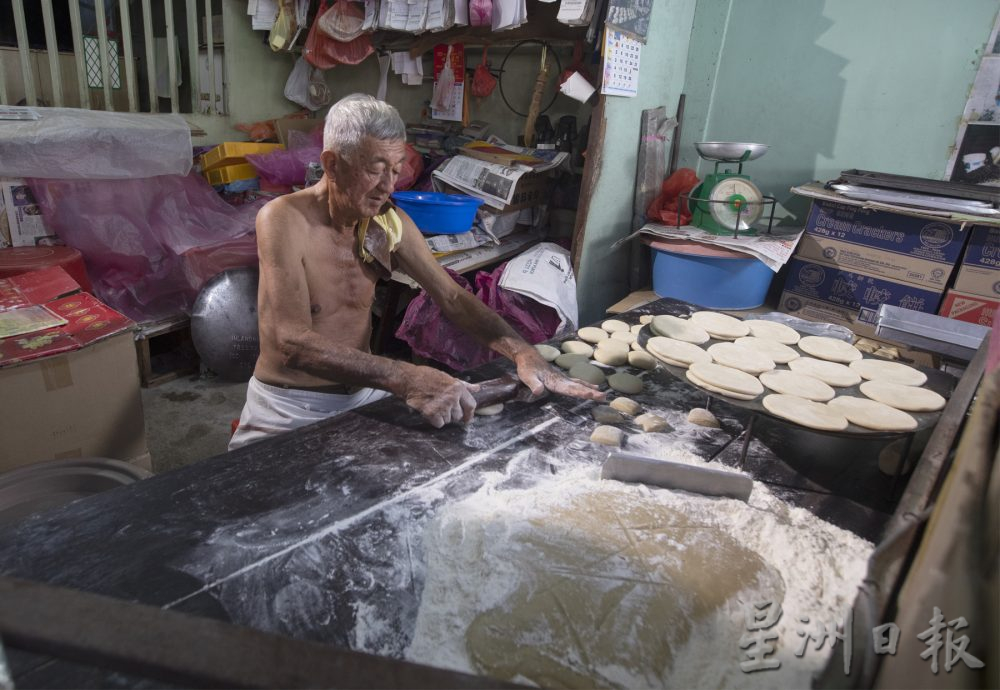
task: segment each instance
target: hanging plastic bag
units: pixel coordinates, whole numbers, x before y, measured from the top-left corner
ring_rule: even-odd
[[[698,185],[699,180],[694,170],[689,168],[680,168],[662,182],[660,194],[652,201],[646,212],[647,221],[666,223],[670,225],[685,225],[690,222],[691,214],[688,204],[685,200],[680,199],[680,194],[687,194]]]
[[[323,33],[333,39],[342,42],[349,42],[362,35],[365,18],[365,11],[358,3],[347,0],[336,0],[332,7],[324,13],[317,16],[316,22]]]
[[[269,43],[272,50],[276,52],[288,49],[292,40],[296,33],[298,27],[296,17],[294,0],[282,0],[279,6],[279,13],[274,25],[269,35]]]
[[[423,157],[411,144],[406,143],[406,157],[403,163],[401,172],[397,179],[395,186],[396,191],[410,189],[417,181],[424,169],[424,164]]]
[[[594,84],[594,79],[585,65],[583,61],[583,41],[577,40],[574,44],[572,63],[561,73],[558,82],[559,87],[568,80],[574,72],[578,73],[592,85]]]
[[[452,65],[452,47],[450,44],[448,47],[444,65],[434,86],[431,105],[433,110],[442,111],[447,111],[451,109],[453,100],[453,95],[455,83],[455,77]]]
[[[284,90],[284,96],[291,101],[314,112],[330,102],[330,93],[323,79],[322,72],[310,65],[307,61],[300,57],[296,62],[286,82]]]
[[[469,5],[469,26],[487,26],[492,27],[492,19],[493,9],[492,0],[470,0]]]
[[[483,49],[482,61],[474,71],[471,87],[471,91],[472,95],[478,98],[486,98],[492,93],[497,84],[497,80],[489,70],[490,64],[487,57],[487,48],[485,45]]]
[[[331,48],[334,41],[319,30],[319,22],[314,20],[309,30],[303,52],[303,57],[316,68],[323,70],[335,67],[338,63]],[[317,13],[317,17],[321,17],[329,9],[326,0],[321,0]]]

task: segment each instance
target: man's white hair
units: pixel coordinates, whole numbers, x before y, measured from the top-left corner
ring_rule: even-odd
[[[369,95],[356,93],[344,97],[331,107],[325,119],[323,146],[325,150],[331,150],[350,160],[366,136],[381,140],[405,140],[406,134],[405,125],[397,110],[392,106]]]

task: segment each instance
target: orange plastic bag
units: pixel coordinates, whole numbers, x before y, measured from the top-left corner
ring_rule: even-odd
[[[489,70],[490,64],[487,58],[487,47],[484,46],[481,62],[474,71],[471,87],[471,91],[472,95],[478,98],[486,98],[492,93],[497,84],[497,79],[493,76]]]
[[[686,201],[680,199],[680,194],[687,194],[701,182],[692,168],[680,168],[663,181],[661,188],[661,192],[651,203],[646,212],[647,220],[672,225],[687,225],[691,219],[691,214]]]

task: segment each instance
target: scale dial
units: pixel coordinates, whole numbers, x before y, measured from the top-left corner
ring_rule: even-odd
[[[708,204],[712,218],[723,227],[735,230],[747,230],[763,215],[763,195],[753,182],[746,178],[733,176],[726,178],[719,182],[712,188],[707,197],[712,203]],[[737,229],[737,218],[740,224]]]

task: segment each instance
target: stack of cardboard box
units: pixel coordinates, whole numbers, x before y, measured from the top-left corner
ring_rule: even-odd
[[[990,327],[994,325],[995,314],[1000,305],[1000,227],[978,226],[972,229],[965,254],[959,268],[953,288],[948,290],[939,312],[943,316]]]

